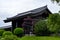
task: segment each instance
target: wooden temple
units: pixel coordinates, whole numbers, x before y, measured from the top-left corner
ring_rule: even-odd
[[[33,22],[32,26],[34,26],[34,24],[38,21],[40,20],[38,19],[43,19],[43,20],[47,18],[49,15],[50,13],[51,15],[51,13],[47,7],[48,6],[44,6],[39,8],[38,8],[25,12],[17,14],[17,15],[10,18],[5,19],[4,21],[5,23],[10,22],[12,22],[11,27],[12,25],[11,29],[12,31],[17,27],[21,27],[22,29],[22,24],[24,23],[24,19],[27,19],[28,15],[33,21],[31,22]],[[27,22],[27,24],[28,24],[28,23]]]

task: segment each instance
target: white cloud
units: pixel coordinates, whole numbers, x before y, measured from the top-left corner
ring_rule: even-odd
[[[0,19],[0,24],[1,26],[6,25],[8,25],[3,23],[3,19],[13,16],[19,13],[33,9],[46,5],[48,5],[49,10],[53,12],[58,12],[60,9],[60,8],[56,3],[54,4],[49,0],[0,0],[0,16],[3,18],[0,18],[1,20]],[[2,24],[1,25],[1,23],[2,23]]]

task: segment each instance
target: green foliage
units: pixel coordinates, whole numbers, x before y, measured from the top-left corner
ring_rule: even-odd
[[[54,14],[50,14],[47,21],[47,25],[49,29],[49,30],[55,33],[56,33],[60,32],[60,15],[56,13]]]
[[[1,40],[1,35],[0,38]]]
[[[0,36],[2,36],[2,35],[5,30],[0,29]]]
[[[1,40],[18,40],[18,37],[12,34],[13,33],[9,31],[5,31],[0,39]]]
[[[58,3],[60,2],[60,0],[51,0],[54,2],[55,1]]]
[[[14,30],[14,34],[22,34],[23,33],[23,29],[21,28],[17,28]]]
[[[19,37],[21,37],[23,34],[23,29],[21,28],[17,28],[14,30],[14,34],[18,36]]]
[[[48,35],[49,33],[49,29],[48,31],[47,25],[45,20],[41,20],[35,24],[35,26],[34,30],[36,35]]]
[[[18,40],[17,36],[13,35],[5,35],[5,37],[2,37],[0,40]]]
[[[8,31],[5,31],[2,36],[5,37],[7,35],[13,35],[12,32]]]

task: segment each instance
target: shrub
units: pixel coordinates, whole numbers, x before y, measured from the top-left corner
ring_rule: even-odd
[[[5,35],[5,37],[2,37],[0,40],[18,40],[17,36],[13,35]]]
[[[41,20],[35,24],[35,26],[34,31],[37,36],[39,36],[42,35],[40,36],[49,35],[49,31],[50,32],[47,27],[46,21],[42,20]]]
[[[2,36],[2,35],[5,30],[0,29],[0,36]]]
[[[3,33],[3,37],[5,37],[7,35],[12,35],[12,32],[8,31],[6,31]]]
[[[22,36],[23,34],[23,29],[21,28],[17,28],[14,30],[14,34],[16,34],[18,36]]]
[[[1,35],[0,38],[1,40]]]

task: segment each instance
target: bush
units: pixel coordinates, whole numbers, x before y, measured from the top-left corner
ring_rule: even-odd
[[[47,27],[46,21],[42,20],[41,20],[35,24],[35,26],[34,31],[37,36],[44,36],[49,35],[50,32]]]
[[[59,33],[60,33],[60,14],[56,13],[54,14],[50,14],[47,21],[47,25],[50,31],[54,33],[54,34]]]
[[[17,28],[14,30],[14,34],[16,34],[18,36],[22,36],[23,34],[23,29],[21,28]]]
[[[3,37],[5,37],[7,35],[12,35],[12,32],[8,31],[6,31],[3,33]]]
[[[0,40],[18,40],[17,36],[13,35],[5,35],[5,37],[2,37]]]
[[[2,35],[5,30],[0,29],[0,36],[2,36]]]

